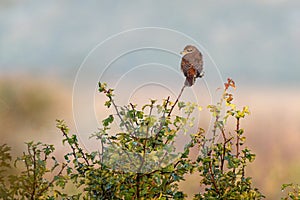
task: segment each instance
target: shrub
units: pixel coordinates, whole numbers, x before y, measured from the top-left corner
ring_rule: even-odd
[[[14,163],[14,166],[22,171],[17,175],[6,175],[7,169],[11,168],[10,161],[12,159],[10,155],[10,148],[6,145],[2,145],[0,148],[1,169],[0,171],[1,175],[0,180],[0,195],[1,199],[53,199],[58,196],[59,192],[53,188],[56,185],[64,188],[66,182],[66,178],[62,174],[62,173],[66,166],[65,164],[59,164],[56,159],[53,155],[54,149],[53,145],[49,145],[45,144],[29,142],[27,145],[27,152],[23,152],[23,155],[17,158]],[[47,179],[47,174],[51,174],[53,176],[51,179]]]
[[[194,124],[191,115],[198,106],[197,104],[179,101],[183,88],[175,102],[171,102],[169,96],[160,103],[156,100],[150,100],[148,104],[140,107],[136,105],[116,106],[114,99],[113,89],[107,88],[106,83],[99,83],[99,92],[108,98],[104,105],[109,109],[113,109],[115,114],[111,114],[102,121],[102,125],[96,133],[92,134],[91,138],[99,141],[99,151],[88,152],[79,144],[76,134],[70,134],[69,129],[63,120],[57,120],[57,128],[63,133],[63,143],[70,147],[70,152],[64,155],[64,163],[59,163],[54,155],[54,146],[45,144],[31,142],[27,143],[27,152],[15,159],[14,167],[20,169],[20,173],[13,175],[6,175],[8,169],[12,168],[10,149],[7,145],[0,146],[0,197],[4,199],[54,199],[58,198],[69,199],[183,199],[188,196],[179,188],[178,184],[185,181],[185,175],[196,173],[199,177],[199,182],[193,184],[199,184],[202,188],[200,192],[194,195],[194,199],[260,199],[264,198],[260,191],[252,185],[251,178],[246,175],[246,166],[256,158],[249,148],[245,147],[245,141],[244,130],[240,123],[249,113],[248,107],[238,108],[233,102],[233,96],[229,91],[236,86],[233,80],[228,79],[224,86],[224,90],[219,102],[215,105],[209,105],[208,108],[214,118],[212,137],[208,137],[205,130],[200,127],[196,133],[191,134],[191,139],[181,152],[176,151],[174,144],[177,135],[185,133]],[[292,198],[299,199],[299,187],[287,184],[283,188],[292,187],[292,190],[285,199]],[[64,191],[66,184],[72,184],[76,186],[77,190],[75,195],[71,195]],[[190,152],[196,149],[199,153],[196,159],[191,159]],[[180,116],[173,114],[173,109],[179,109]],[[233,129],[228,124],[230,120],[235,122]],[[117,128],[112,128],[112,124],[117,124]]]
[[[215,118],[214,127],[212,131],[213,135],[211,139],[205,137],[203,129],[197,134],[193,135],[193,144],[198,146],[200,153],[197,159],[197,168],[200,174],[201,179],[200,183],[205,188],[204,192],[195,195],[195,199],[260,199],[264,197],[257,188],[253,188],[251,178],[246,176],[246,168],[248,163],[254,161],[255,156],[248,147],[243,147],[246,139],[244,135],[244,129],[241,129],[240,122],[249,112],[248,107],[243,107],[240,111],[233,102],[233,95],[229,91],[230,88],[235,88],[235,84],[233,80],[229,79],[225,86],[221,99],[216,105],[209,105],[208,107]],[[234,118],[236,126],[233,132],[228,131],[229,127],[226,127],[227,122],[230,118]],[[222,110],[226,113],[222,117]],[[217,140],[220,133],[221,139]],[[222,107],[225,102],[225,108]]]

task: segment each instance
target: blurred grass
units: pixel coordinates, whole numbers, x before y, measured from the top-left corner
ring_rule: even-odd
[[[66,87],[59,84],[59,81],[23,76],[8,76],[0,78],[0,131],[1,143],[7,143],[13,147],[13,152],[20,151],[25,147],[24,143],[33,140],[40,140],[47,143],[58,141],[60,136],[55,128],[55,119],[62,117],[67,120],[71,118],[71,96]]]

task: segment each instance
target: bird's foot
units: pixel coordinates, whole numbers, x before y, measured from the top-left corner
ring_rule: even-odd
[[[202,71],[199,76],[201,79],[204,75],[205,73],[206,72]]]

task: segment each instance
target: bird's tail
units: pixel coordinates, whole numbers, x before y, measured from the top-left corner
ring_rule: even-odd
[[[196,73],[197,73],[195,69],[195,68],[192,67],[188,69],[186,78],[185,82],[185,86],[191,87],[189,86],[191,86],[195,83]]]
[[[186,77],[186,79],[184,85],[188,87],[192,87],[190,86],[194,85],[195,81],[195,77],[191,76],[193,77]]]

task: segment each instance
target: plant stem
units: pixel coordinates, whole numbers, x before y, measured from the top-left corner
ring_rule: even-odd
[[[240,127],[240,118],[237,118],[237,122],[236,129],[237,134],[236,149],[236,158],[238,158],[240,153],[239,150],[239,145],[240,137],[239,133]]]
[[[76,150],[77,149],[79,152],[80,154],[81,152],[82,157],[88,166],[90,165],[89,162],[81,148],[79,146],[77,142],[74,142],[75,147],[71,144],[68,142],[72,150],[72,153],[75,159],[77,160]],[[59,129],[62,131],[63,135],[63,136],[67,138],[67,141],[70,141],[70,137],[67,134],[67,133],[63,127]],[[75,148],[76,146],[76,149]]]
[[[218,194],[219,196],[220,194],[220,193],[217,185],[215,179],[214,174],[212,168],[212,161],[210,161],[209,164],[209,169],[212,181],[213,185],[215,189]]]
[[[168,116],[169,118],[174,108],[178,102],[186,86],[184,85],[181,90],[175,102],[174,103],[174,104],[171,108],[169,114],[168,112]]]
[[[129,131],[130,131],[129,127],[127,125],[124,121],[120,113],[119,112],[119,111],[112,97],[110,97],[110,100],[112,103],[119,118],[126,128],[128,132]]]
[[[223,141],[223,150],[221,156],[221,172],[223,173],[224,164],[225,160],[226,146],[227,141],[224,129],[222,127],[221,133],[222,131]]]
[[[140,199],[140,186],[139,188],[140,184],[140,174],[138,171],[136,181],[137,182],[136,185],[136,195],[138,200]]]
[[[167,116],[168,117],[170,117],[172,112],[174,108],[178,102],[186,86],[184,85],[181,90],[176,100],[172,106]],[[155,139],[156,141],[158,138],[159,132],[162,130],[165,117],[165,113],[164,113],[161,120],[160,126],[156,134]],[[169,97],[170,98],[169,96],[166,101],[165,110],[167,110],[167,105],[169,101]]]
[[[45,187],[39,191],[38,196],[37,194],[38,197],[42,195],[44,191],[45,193],[46,189],[47,191],[49,187],[55,182],[55,178],[53,178],[49,184]],[[61,168],[57,175],[55,176],[61,176],[63,171],[67,165],[68,164],[63,163]]]

